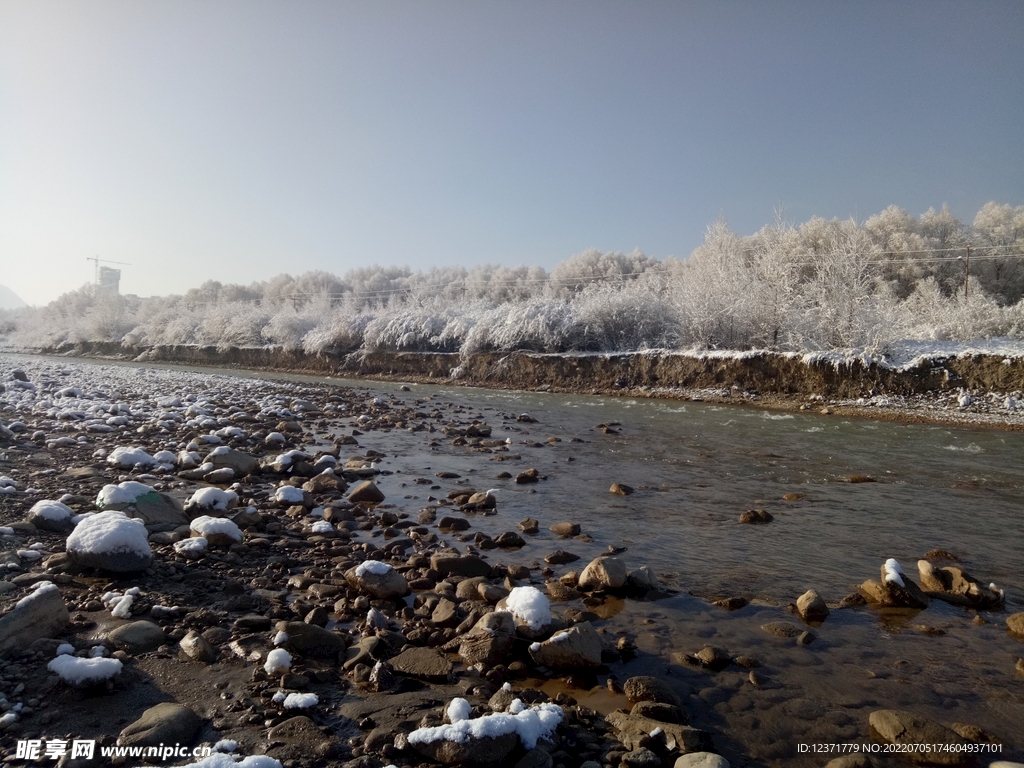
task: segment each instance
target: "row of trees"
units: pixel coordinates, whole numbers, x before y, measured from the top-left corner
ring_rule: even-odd
[[[143,299],[99,294],[89,285],[46,306],[9,313],[6,321],[11,341],[27,346],[51,346],[82,341],[119,341],[131,345],[194,344],[226,347],[272,345],[314,353],[363,349],[463,351],[527,349],[537,351],[619,351],[652,348],[762,348],[797,351],[860,347],[880,351],[898,339],[971,340],[996,336],[1024,337],[1024,207],[988,203],[968,226],[943,209],[916,218],[894,205],[862,223],[816,218],[796,227],[780,219],[751,236],[738,236],[722,220],[709,227],[703,243],[688,259],[655,260],[639,252],[627,254],[589,250],[565,260],[549,272],[537,267],[445,267],[414,273],[406,268],[366,267],[338,276],[320,271],[278,277],[246,286],[208,282],[184,295]]]

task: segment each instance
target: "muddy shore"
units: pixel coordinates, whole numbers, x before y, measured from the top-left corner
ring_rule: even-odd
[[[940,692],[923,721],[942,729],[928,732],[963,746],[945,765],[1020,758],[1022,701],[1012,688],[1013,667],[1002,657],[980,661],[992,701],[972,701],[973,723],[934,714],[969,696],[966,687],[929,663],[939,632],[968,649],[972,633],[1005,634],[1001,612],[934,607],[924,625],[913,610],[887,608],[892,625],[920,635],[922,654],[899,660],[880,659],[836,691],[816,691],[800,671],[821,663],[816,654],[840,642],[872,642],[850,616],[863,605],[855,599],[829,605],[831,616],[802,618],[781,605],[675,596],[693,617],[693,634],[681,641],[667,633],[658,604],[672,594],[644,566],[643,549],[607,552],[588,577],[588,559],[571,560],[571,550],[592,545],[584,512],[544,505],[544,478],[523,465],[482,464],[479,476],[460,474],[445,450],[488,462],[510,455],[506,436],[518,437],[532,424],[517,413],[482,414],[470,406],[394,390],[388,394],[324,385],[296,385],[173,371],[114,370],[41,359],[24,365],[23,379],[4,366],[0,473],[14,490],[0,494],[0,541],[6,567],[0,613],[8,617],[24,599],[54,583],[67,618],[3,652],[0,662],[0,706],[10,718],[0,733],[0,755],[12,757],[16,740],[96,738],[103,744],[145,744],[141,720],[179,730],[162,730],[190,743],[234,742],[238,755],[266,754],[294,768],[333,764],[372,768],[445,764],[471,759],[410,744],[411,732],[442,723],[452,699],[465,698],[473,718],[550,704],[561,712],[559,725],[530,751],[517,739],[479,745],[472,762],[527,768],[671,767],[685,753],[713,751],[736,765],[824,765],[834,755],[801,753],[799,743],[847,742],[881,746],[890,742],[873,727],[875,713],[908,701],[900,688],[927,685]],[[129,481],[151,487],[160,500],[138,497],[125,511],[147,522],[152,562],[128,573],[76,560],[66,531],[29,518],[39,500],[59,501],[74,513],[94,513],[105,487]],[[100,649],[123,665],[111,679],[79,688],[64,681],[49,666],[64,643],[83,661]],[[437,460],[415,477],[389,471],[384,440],[436,446]],[[537,521],[505,519],[490,485],[537,489]],[[550,616],[496,620],[517,588],[533,588],[550,605]],[[209,538],[198,548],[178,546],[197,539],[199,517],[234,521],[239,538]],[[237,496],[224,509],[191,504],[206,488]],[[381,584],[357,571],[365,563],[380,563]],[[268,664],[274,649],[288,652],[288,668]],[[874,765],[897,765],[896,754],[872,753]],[[145,452],[120,461],[116,449],[127,445]],[[172,702],[193,712],[159,710],[155,706]],[[228,464],[222,446],[243,455]]]
[[[376,380],[580,394],[593,394],[703,401],[791,411],[807,410],[891,421],[972,425],[1024,432],[1024,359],[980,353],[919,359],[910,367],[894,368],[852,359],[841,362],[765,352],[726,356],[658,352],[610,354],[483,353],[466,356],[454,353],[358,352],[313,355],[276,348],[229,348],[185,346],[129,347],[114,343],[82,343],[34,352],[64,356],[273,371]]]

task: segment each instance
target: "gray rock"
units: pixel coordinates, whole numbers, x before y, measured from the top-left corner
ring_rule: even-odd
[[[873,764],[868,755],[864,753],[859,752],[857,753],[849,754],[838,757],[830,761],[826,764],[825,768],[874,768]]]
[[[357,575],[358,566],[350,569],[345,573],[345,578],[351,586],[377,599],[386,600],[392,600],[403,597],[410,593],[410,588],[404,576],[396,570],[392,569],[380,574],[367,571]]]
[[[154,650],[166,642],[166,635],[161,627],[149,621],[139,620],[118,627],[110,632],[107,639],[117,648],[134,655],[148,652]]]
[[[254,457],[238,450],[230,449],[226,452],[207,456],[204,461],[213,464],[215,469],[226,468],[231,468],[238,477],[260,473],[260,462]]]
[[[651,750],[647,748],[639,748],[626,753],[621,760],[621,764],[627,768],[662,768],[662,762],[660,757]]]
[[[894,744],[938,744],[965,745],[970,743],[952,730],[926,718],[907,711],[893,710],[876,710],[869,715],[869,724],[882,740]],[[905,754],[911,761],[924,764],[950,766],[966,765],[974,756],[964,751],[935,751],[927,752],[914,750]]]
[[[570,669],[600,666],[602,645],[599,637],[589,622],[584,622],[556,634],[544,642],[530,646],[530,653],[536,663],[554,669]]]
[[[449,681],[453,668],[452,663],[442,654],[434,648],[420,647],[413,647],[404,651],[389,661],[394,671],[406,675],[432,682],[443,683]]]
[[[201,718],[188,707],[172,703],[162,703],[146,710],[140,718],[123,729],[116,742],[120,746],[152,746],[180,744],[191,744],[202,723]]]
[[[674,763],[674,768],[730,768],[730,763],[724,758],[717,754],[709,752],[693,752],[679,756]]]
[[[336,738],[325,733],[308,717],[300,715],[286,720],[270,729],[267,734],[268,741],[281,745],[268,750],[267,754],[278,760],[297,760],[308,761],[311,755],[320,758],[327,758],[336,753],[340,745]]]
[[[347,636],[315,625],[302,622],[289,622],[281,621],[276,626],[276,631],[283,631],[288,635],[291,647],[301,654],[313,658],[337,659],[339,653],[344,653],[347,647]]]
[[[147,541],[148,533],[142,522],[129,519],[125,513],[111,510],[83,519],[70,534],[66,542],[66,552],[77,565],[115,572],[133,572],[146,569],[153,563],[152,551]]]
[[[491,568],[489,564],[477,556],[471,555],[443,554],[433,554],[431,558],[431,568],[439,572],[442,576],[457,575],[470,577],[477,576],[489,576]]]
[[[629,587],[636,590],[645,591],[657,590],[662,587],[654,571],[649,566],[643,566],[627,573],[627,583]]]
[[[51,589],[37,594],[19,607],[16,607],[0,618],[0,655],[14,649],[26,648],[37,639],[59,635],[67,626],[70,620],[67,608],[58,590]]]
[[[627,572],[624,562],[614,557],[599,557],[592,561],[582,572],[579,579],[578,588],[584,591],[590,591],[604,589],[618,589],[624,586],[626,582]]]
[[[793,638],[797,637],[804,632],[804,628],[790,622],[776,621],[762,625],[760,629],[776,637]]]
[[[561,537],[569,537],[579,535],[581,531],[581,527],[579,523],[571,522],[562,522],[552,525],[549,529],[550,531]]]
[[[509,733],[495,737],[468,737],[465,742],[459,742],[444,740],[410,743],[414,749],[434,761],[446,765],[459,765],[468,764],[484,766],[496,766],[501,764],[519,744],[519,736],[515,733]]]
[[[500,663],[509,655],[516,641],[515,633],[516,627],[511,613],[504,611],[496,611],[484,615],[468,633],[462,637],[459,649],[459,655],[466,665],[481,663],[490,666]]]

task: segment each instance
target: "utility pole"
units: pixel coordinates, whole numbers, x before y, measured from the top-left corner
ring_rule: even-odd
[[[969,245],[966,249],[965,270],[965,300],[968,296],[969,284],[969,272],[970,248]]]

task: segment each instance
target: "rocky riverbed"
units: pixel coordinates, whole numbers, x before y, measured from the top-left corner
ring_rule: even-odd
[[[94,739],[102,746],[218,745],[210,766],[259,755],[286,766],[479,764],[543,768],[826,764],[839,754],[800,749],[800,744],[857,743],[877,766],[903,761],[964,765],[1022,758],[1024,707],[1021,691],[1024,615],[1007,615],[1003,594],[959,568],[949,552],[928,552],[915,572],[887,561],[876,573],[850,575],[862,588],[828,603],[815,593],[793,595],[793,606],[737,596],[703,600],[645,564],[644,547],[594,540],[584,509],[545,504],[546,472],[524,464],[511,438],[539,441],[542,428],[528,413],[490,412],[394,386],[387,391],[277,382],[196,373],[0,358],[0,755],[17,763],[16,742]],[[888,632],[912,637],[894,658],[856,617],[874,611]],[[414,445],[436,458],[414,475],[389,469],[390,458]],[[502,498],[510,488],[533,493],[535,513],[508,518]],[[950,658],[978,647],[992,648],[963,672],[950,669]],[[58,765],[138,764],[124,757],[72,760],[68,753]],[[950,746],[930,753],[880,751],[925,741]],[[829,670],[821,654],[842,647],[853,655]],[[608,476],[609,494],[631,495],[635,489]],[[745,523],[773,525],[770,514],[746,514]],[[687,618],[672,621],[659,606],[671,604]],[[844,765],[867,764],[848,753]]]

